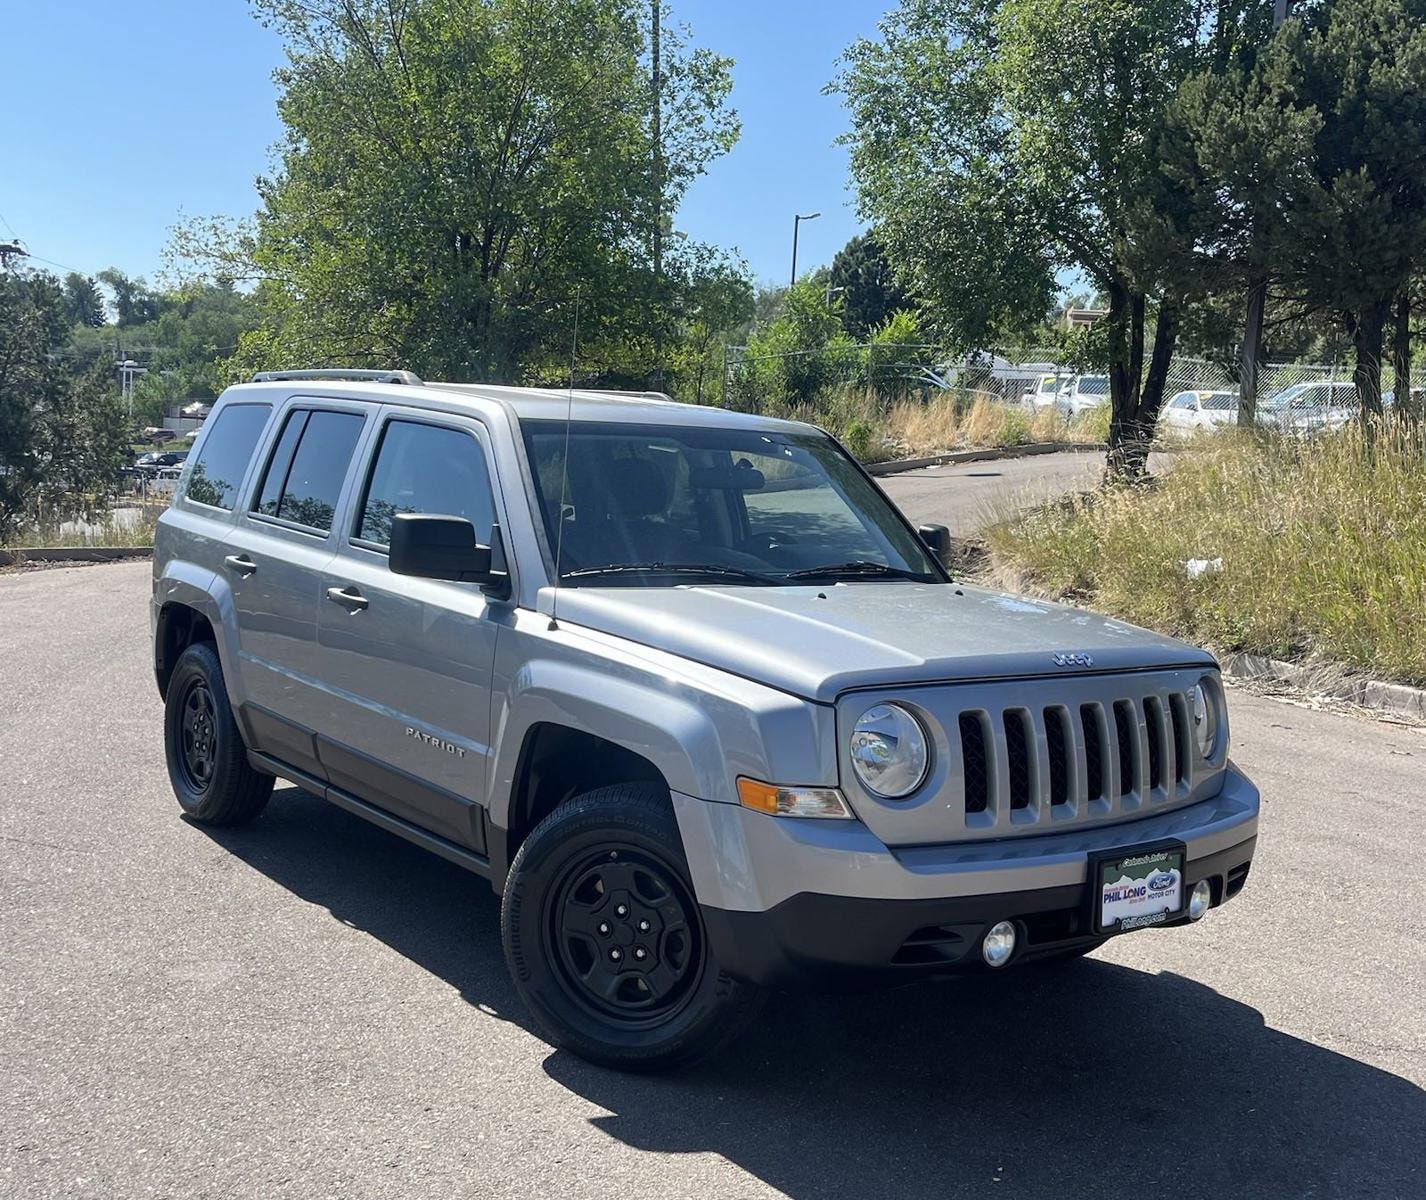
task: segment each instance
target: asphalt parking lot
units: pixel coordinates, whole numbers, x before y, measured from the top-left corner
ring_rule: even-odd
[[[485,883],[290,787],[281,787],[264,819],[249,830],[207,832],[180,819],[162,764],[160,706],[148,667],[147,562],[0,576],[0,1195],[7,1197],[755,1197],[892,1197],[1141,1195],[1400,1198],[1426,1195],[1426,870],[1426,733],[1233,692],[1233,754],[1265,794],[1259,855],[1242,898],[1191,929],[1130,934],[1075,965],[867,996],[776,997],[758,1028],[715,1064],[684,1077],[645,1080],[602,1071],[552,1049],[531,1033],[500,959],[496,900]]]

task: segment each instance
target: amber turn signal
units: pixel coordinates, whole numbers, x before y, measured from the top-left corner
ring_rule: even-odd
[[[783,787],[740,776],[737,781],[739,800],[744,807],[771,815],[815,818],[852,819],[853,815],[838,789],[822,787]]]

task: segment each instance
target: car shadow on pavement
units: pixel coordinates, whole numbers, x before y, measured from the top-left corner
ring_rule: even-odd
[[[1153,974],[1090,958],[1069,964],[860,995],[772,995],[760,1021],[708,1066],[680,1076],[638,1077],[600,1069],[558,1050],[544,1060],[549,1077],[607,1112],[591,1121],[609,1136],[640,1150],[717,1154],[793,1198],[1002,1196],[1061,1198],[1168,1190],[1182,1195],[1401,1197],[1426,1193],[1426,1092],[1405,1079],[1266,1026],[1259,1011],[1176,973]],[[294,788],[282,788],[256,829],[203,831],[253,868],[456,987],[473,1006],[528,1027],[528,1019],[509,981],[499,943],[497,899],[483,880]]]
[[[463,998],[496,1016],[527,1024],[527,1019],[508,977],[499,937],[499,901],[486,880],[297,788],[280,785],[260,821],[251,828],[226,829],[193,825],[236,857],[310,903],[326,908],[335,918],[374,937],[408,959],[457,988]]]
[[[611,1114],[592,1118],[611,1137],[649,1151],[718,1153],[793,1198],[1000,1196],[1062,1198],[1098,1195],[1398,1197],[1422,1194],[1426,1183],[1426,1092],[1402,1078],[1265,1026],[1260,1012],[1178,974],[1142,972],[1090,958],[1059,966],[857,996],[774,996],[759,1026],[705,1070],[680,1078],[640,1079],[596,1069],[563,1052],[546,1059],[548,1074]]]

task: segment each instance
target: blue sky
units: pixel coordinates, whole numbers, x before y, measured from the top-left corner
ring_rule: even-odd
[[[267,167],[280,132],[270,74],[282,55],[276,37],[253,20],[245,0],[31,0],[5,8],[6,62],[0,81],[0,238],[20,237],[41,266],[95,272],[111,265],[152,278],[158,271],[169,228],[180,215],[246,215],[257,205],[252,178]],[[846,153],[832,143],[846,124],[838,99],[820,95],[842,51],[857,36],[873,33],[888,0],[673,0],[674,18],[693,27],[695,41],[735,58],[733,103],[743,120],[743,138],[690,192],[675,223],[694,238],[741,250],[759,279],[782,282],[788,272],[793,214],[820,211],[823,217],[801,228],[799,270],[826,262],[860,227],[848,189]]]

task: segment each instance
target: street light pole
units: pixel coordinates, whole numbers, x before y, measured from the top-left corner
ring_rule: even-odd
[[[795,286],[799,228],[801,222],[817,219],[821,216],[820,211],[805,215],[794,215],[794,233],[792,245],[792,256],[790,286]]]

